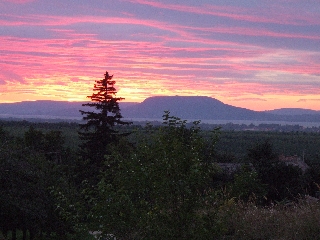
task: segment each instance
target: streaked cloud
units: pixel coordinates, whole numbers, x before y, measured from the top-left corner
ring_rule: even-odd
[[[8,2],[18,4],[23,4],[35,1],[36,0],[3,0],[4,2]]]
[[[313,101],[299,101],[303,99],[316,99],[320,92],[320,5],[315,1],[291,0],[272,1],[262,0],[258,2],[253,0],[239,1],[206,0],[202,1],[188,0],[183,1],[155,0],[90,1],[80,0],[76,2],[42,0],[44,1],[12,1],[0,2],[0,68],[5,70],[0,73],[0,102],[42,99],[63,100],[69,99],[83,101],[91,93],[94,80],[101,78],[106,70],[113,74],[117,83],[118,95],[126,98],[126,101],[142,101],[147,97],[157,95],[201,95],[214,97],[228,104],[259,110],[278,108],[284,104],[308,108],[320,109]]]
[[[296,102],[306,102],[311,101],[314,102],[312,101],[316,102],[320,102],[320,98],[316,99],[300,99]]]

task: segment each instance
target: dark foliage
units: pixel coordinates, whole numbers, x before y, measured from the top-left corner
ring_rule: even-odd
[[[0,227],[5,236],[9,230],[12,234],[12,239],[15,239],[18,230],[23,232],[23,239],[26,239],[27,231],[30,239],[42,234],[49,235],[53,232],[61,236],[66,234],[70,230],[68,224],[58,216],[56,209],[56,205],[50,191],[51,187],[60,184],[66,180],[64,174],[59,167],[57,159],[65,159],[66,155],[61,155],[64,151],[63,146],[64,142],[60,133],[54,132],[49,132],[45,134],[38,130],[31,128],[26,132],[24,138],[14,137],[0,128]],[[54,157],[48,153],[53,150],[60,152]]]
[[[278,155],[274,152],[272,144],[268,140],[261,143],[257,143],[254,147],[248,150],[248,156],[254,167],[258,175],[257,176],[266,187],[267,192],[265,197],[268,203],[269,202],[289,200],[293,200],[300,196],[298,195],[304,193],[304,187],[302,175],[302,171],[299,167],[284,163],[280,161]]]

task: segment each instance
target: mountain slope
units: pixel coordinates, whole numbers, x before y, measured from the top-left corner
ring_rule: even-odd
[[[81,107],[82,102],[74,102],[54,101],[50,101],[42,100],[40,101],[29,101],[14,103],[4,103],[0,104],[0,115],[7,115],[11,116],[20,115],[24,115],[32,117],[33,116],[45,116],[68,117],[81,117],[79,110]]]
[[[254,111],[225,104],[220,101],[210,97],[194,96],[189,97],[179,96],[162,96],[160,97],[151,97],[146,99],[141,103],[126,109],[122,111],[124,116],[130,118],[162,118],[163,113],[167,110],[170,111],[171,115],[184,119],[211,119],[244,120],[253,119],[258,120],[267,117],[269,114]]]
[[[58,101],[41,100],[37,101],[28,101],[13,103],[0,103],[0,117],[6,117],[4,116],[13,117],[17,117],[21,116],[30,117],[57,117],[64,118],[62,117],[75,118],[80,118],[82,117],[79,110],[88,110],[92,111],[91,107],[83,107],[82,104],[87,102],[74,102]],[[120,103],[120,108],[125,108],[131,105],[135,105],[137,103]]]

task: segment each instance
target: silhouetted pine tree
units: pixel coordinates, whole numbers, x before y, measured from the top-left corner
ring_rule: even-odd
[[[125,99],[117,96],[116,98],[116,90],[114,86],[116,82],[112,79],[114,75],[109,75],[107,71],[104,75],[104,79],[100,80],[96,80],[93,89],[94,93],[90,96],[87,97],[93,102],[84,104],[81,106],[88,106],[96,109],[92,111],[86,111],[80,110],[81,114],[86,116],[82,118],[87,122],[84,124],[80,124],[79,137],[83,142],[80,147],[82,157],[92,165],[92,167],[96,167],[100,168],[105,155],[109,153],[108,146],[111,143],[116,143],[119,139],[119,137],[125,135],[124,133],[119,133],[114,127],[117,125],[126,125],[131,124],[131,122],[121,121],[122,115],[121,115],[118,101]]]

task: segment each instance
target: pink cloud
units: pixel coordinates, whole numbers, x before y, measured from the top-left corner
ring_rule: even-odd
[[[0,78],[2,83],[11,82],[19,82],[21,83],[25,82],[23,78],[20,74],[16,73],[16,70],[12,71],[5,68],[3,68],[0,73]]]
[[[138,19],[131,19],[129,24],[141,25],[169,31],[176,34],[158,36],[159,41],[146,41],[142,32],[139,40],[121,39],[112,41],[100,39],[94,34],[67,29],[59,29],[59,26],[64,26],[75,23],[88,22],[115,24],[127,24],[130,19],[123,18],[107,18],[103,17],[84,19],[80,17],[57,17],[33,16],[25,19],[38,25],[37,20],[46,26],[50,26],[49,30],[55,33],[55,39],[33,39],[13,37],[0,37],[1,44],[0,49],[2,53],[0,67],[4,69],[12,66],[17,74],[27,79],[18,89],[24,93],[66,98],[71,91],[84,99],[91,90],[93,80],[100,77],[103,72],[107,69],[119,76],[118,85],[123,89],[132,89],[130,95],[140,100],[151,95],[170,94],[202,95],[213,96],[218,94],[230,97],[239,97],[244,95],[254,94],[262,96],[266,94],[320,94],[313,84],[277,84],[282,79],[276,79],[272,82],[253,77],[257,72],[270,71],[279,71],[298,74],[314,74],[319,73],[318,63],[314,61],[302,61],[308,58],[308,52],[293,52],[283,50],[282,55],[277,61],[276,50],[255,46],[245,43],[207,39],[192,32],[190,28],[178,25],[171,25],[158,21]],[[198,31],[225,31],[231,34],[262,35],[266,33],[273,37],[276,33],[261,30],[256,32],[248,28],[229,28],[216,27],[211,29],[199,28]],[[266,55],[274,55],[273,59],[268,61],[264,59]],[[42,91],[51,88],[52,92],[46,93]],[[287,63],[287,59],[296,61]],[[61,89],[62,84],[66,90]],[[253,74],[249,79],[248,74]],[[145,38],[149,37],[146,32]]]
[[[15,3],[19,4],[23,4],[36,1],[37,0],[3,0],[6,2]]]
[[[253,22],[271,23],[286,24],[294,24],[299,25],[303,22],[304,23],[315,24],[319,24],[319,20],[315,20],[313,16],[302,16],[295,14],[293,16],[292,12],[288,12],[288,10],[292,10],[287,8],[286,15],[283,11],[279,11],[279,6],[274,4],[272,11],[269,9],[249,9],[238,7],[209,5],[209,4],[197,7],[184,5],[157,2],[150,0],[125,0],[133,3],[137,3],[154,7],[159,8],[191,13],[217,16],[224,17],[232,19]]]
[[[100,55],[102,60],[104,56],[108,55],[115,60],[113,63],[119,66],[124,65],[138,69],[140,68],[142,73],[148,69],[156,70],[191,71],[197,70],[214,72],[215,71],[223,71],[232,69],[241,73],[248,71],[261,71],[271,69],[303,74],[314,74],[319,72],[317,65],[309,62],[304,63],[299,63],[298,67],[294,65],[276,62],[266,64],[262,62],[247,62],[242,60],[253,58],[264,54],[262,49],[255,52],[250,51],[248,55],[245,50],[235,49],[225,47],[216,49],[230,52],[226,55],[218,56],[211,56],[207,55],[196,57],[189,56],[183,57],[178,56],[180,51],[184,51],[197,53],[202,50],[206,52],[207,48],[192,48],[166,47],[159,43],[141,42],[119,41],[106,41],[94,39],[90,36],[75,35],[78,39],[71,39],[65,40],[61,39],[35,40],[9,38],[1,40],[3,49],[17,52],[17,54],[8,56],[3,55],[3,59],[13,62],[17,60],[19,63],[23,58],[30,59],[34,58],[38,64],[45,64],[48,60],[51,64],[55,63],[59,65],[69,62],[62,69],[67,67],[77,66],[78,62],[74,60],[79,59],[82,63],[89,62],[93,57],[98,60]],[[25,52],[40,53],[33,56],[29,54],[24,56]],[[122,51],[125,52],[125,55],[118,54]],[[12,42],[17,43],[12,46]],[[71,48],[66,48],[67,44]],[[55,56],[53,59],[51,55]]]
[[[320,40],[320,36],[313,34],[282,33],[260,28],[230,27],[214,26],[209,28],[207,27],[190,27],[153,20],[149,20],[133,18],[105,17],[82,16],[74,17],[36,15],[30,15],[21,17],[8,15],[1,15],[8,20],[0,20],[0,24],[7,26],[52,26],[51,30],[63,36],[71,37],[85,35],[90,35],[93,37],[97,34],[77,33],[69,29],[59,29],[58,26],[70,26],[74,24],[83,23],[109,24],[132,25],[137,25],[154,28],[154,30],[163,30],[177,35],[154,35],[154,37],[169,42],[177,41],[178,42],[197,42],[202,44],[229,45],[229,46],[236,45],[240,45],[244,46],[249,44],[244,43],[240,44],[235,42],[220,41],[212,38],[210,39],[205,37],[204,33],[208,34],[209,33],[214,34],[219,33],[224,34],[248,36],[255,36],[292,39],[297,39]],[[146,34],[149,38],[153,35]],[[140,32],[141,36],[137,35],[139,37],[143,37]]]
[[[303,39],[320,40],[320,36],[318,35],[308,35],[304,34],[288,33],[284,33],[272,31],[260,28],[250,27],[251,28],[237,27],[218,27],[214,26],[216,27],[205,28],[199,27],[184,27],[187,29],[201,31],[203,32],[220,33],[237,35],[256,36],[263,36],[282,38],[288,38],[292,39],[294,38]]]

